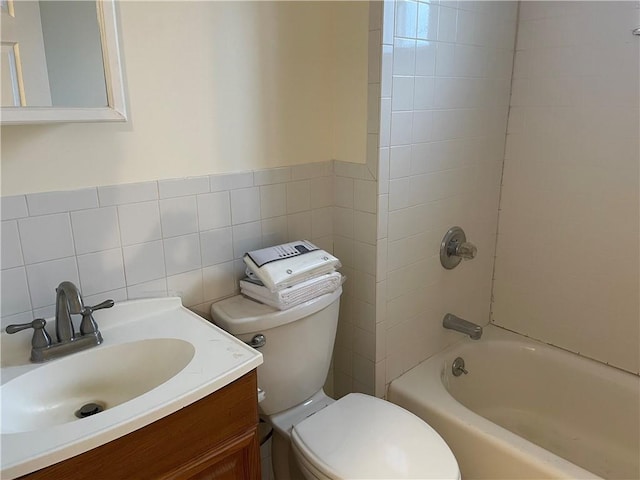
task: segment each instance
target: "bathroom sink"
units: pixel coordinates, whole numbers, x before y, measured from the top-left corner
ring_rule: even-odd
[[[87,451],[143,427],[203,398],[246,374],[263,362],[260,353],[182,306],[179,298],[137,300],[118,303],[112,308],[98,311],[94,315],[104,338],[103,344],[49,362],[36,364],[30,362],[30,334],[10,335],[3,332],[0,338],[2,349],[0,380],[1,421],[0,426],[2,452],[0,478],[7,479],[15,478]],[[49,319],[47,327],[54,325],[54,319]]]
[[[180,372],[193,358],[195,350],[191,343],[176,338],[157,338],[115,345],[104,348],[85,351],[75,356],[69,356],[26,373],[0,387],[0,395],[2,399],[1,422],[1,434],[31,431],[69,422],[81,421],[91,415],[92,409],[80,414],[82,406],[95,403],[95,410],[103,411],[124,403],[149,391],[165,382]]]

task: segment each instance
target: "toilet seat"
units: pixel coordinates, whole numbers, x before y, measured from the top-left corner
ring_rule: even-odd
[[[396,405],[371,396],[360,394],[349,394],[294,426],[291,435],[293,448],[302,467],[315,478],[338,479],[364,479],[431,478],[456,480],[460,478],[459,468],[453,454],[438,433],[416,416]]]

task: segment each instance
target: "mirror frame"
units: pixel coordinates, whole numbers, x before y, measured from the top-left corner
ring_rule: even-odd
[[[5,125],[15,125],[49,123],[127,121],[127,116],[123,77],[120,55],[116,13],[116,0],[96,0],[97,18],[100,31],[107,98],[108,105],[104,107],[0,107],[0,124]]]

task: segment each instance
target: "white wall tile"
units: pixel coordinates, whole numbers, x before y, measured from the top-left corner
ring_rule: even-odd
[[[440,42],[455,42],[456,38],[457,16],[457,9],[440,6],[438,12],[438,29],[437,40]]]
[[[310,204],[311,208],[316,208],[329,207],[333,205],[333,177],[327,177],[321,177],[315,178],[310,180],[311,193]]]
[[[383,25],[382,29],[383,33],[382,41],[384,45],[389,45],[393,44],[395,27],[395,8],[396,4],[395,0],[383,0]]]
[[[422,76],[431,76],[435,74],[436,68],[436,42],[419,40],[416,42],[415,65],[415,74]]]
[[[236,173],[219,175],[213,175],[209,177],[210,181],[210,188],[211,192],[216,192],[241,188],[247,188],[253,186],[254,184],[253,172],[240,172]]]
[[[367,101],[367,133],[372,134],[379,133],[380,125],[380,99],[381,87],[380,83],[372,84],[368,84]]]
[[[391,116],[391,130],[390,145],[393,146],[406,145],[411,144],[412,138],[413,111],[409,111],[405,112],[393,112]]]
[[[170,238],[164,240],[164,255],[167,275],[169,276],[197,269],[201,267],[200,237],[197,233],[195,234],[187,235]]]
[[[129,300],[144,298],[159,298],[168,296],[167,289],[167,281],[165,277],[161,279],[155,280],[149,282],[145,282],[135,285],[127,287],[127,296]]]
[[[80,282],[79,288],[81,289],[83,295],[92,295],[118,289],[125,287],[125,282],[122,252],[120,248],[77,256],[77,259]]]
[[[232,224],[236,225],[237,224],[255,221],[260,219],[261,212],[260,199],[260,187],[252,187],[233,190],[230,192],[231,198],[231,214]]]
[[[162,199],[175,197],[207,193],[210,191],[209,176],[201,176],[199,177],[194,177],[178,179],[159,180],[158,182],[159,198]]]
[[[333,207],[326,207],[319,209],[315,209],[311,211],[311,238],[314,239],[332,235],[333,233]]]
[[[23,254],[25,263],[30,264],[75,255],[70,220],[68,213],[57,214],[27,218],[18,220],[18,224],[22,246]]]
[[[27,275],[32,305],[33,309],[52,305],[56,303],[56,289],[61,282],[65,281],[69,281],[78,286],[80,285],[77,265],[75,257],[71,257],[50,261],[27,266]]]
[[[408,176],[411,174],[411,157],[412,145],[405,145],[403,146],[390,147],[390,156],[389,160],[390,168],[390,178],[395,179]]]
[[[3,270],[20,266],[24,264],[17,223],[15,220],[2,222],[0,231],[1,235],[0,244],[1,256],[0,265]]]
[[[78,255],[88,253],[115,248],[120,246],[120,234],[118,222],[118,216],[116,207],[101,208],[79,211],[71,213],[71,220],[76,252]]]
[[[416,51],[416,40],[395,38],[394,42],[393,59],[393,75],[415,75]]]
[[[342,236],[348,238],[354,238],[354,210],[347,208],[334,207],[333,211],[334,223],[334,234]]]
[[[291,180],[291,167],[281,167],[275,168],[254,171],[254,185],[259,186],[287,182]]]
[[[157,240],[161,238],[161,228],[159,206],[157,201],[150,202],[135,203],[118,206],[118,213],[122,245],[129,245]]]
[[[392,99],[392,111],[405,111],[413,109],[414,97],[414,76],[399,76],[395,75],[393,78]]]
[[[363,242],[375,245],[377,238],[377,220],[375,214],[356,211],[354,213],[354,239]]]
[[[433,117],[433,112],[429,110],[421,110],[413,112],[412,134],[411,137],[412,143],[418,143],[427,142],[432,139]]]
[[[105,206],[120,205],[129,203],[149,201],[158,199],[158,191],[157,182],[146,182],[142,183],[128,184],[98,187],[98,195],[100,206]]]
[[[260,217],[265,218],[278,217],[287,213],[287,192],[286,185],[282,183],[271,185],[267,185],[260,187]]]
[[[197,232],[198,230],[198,221],[196,201],[196,196],[183,196],[185,197],[170,198],[159,201],[162,235],[165,238]]]
[[[353,208],[354,202],[354,181],[352,178],[340,177],[336,176],[334,179],[334,198],[335,206],[347,208]]]
[[[234,260],[233,249],[232,229],[228,227],[224,228],[211,230],[204,232],[200,232],[200,240],[202,260],[202,265],[206,267],[211,265]]]
[[[376,213],[377,207],[377,187],[376,182],[356,179],[354,182],[354,209],[357,210],[372,213]]]
[[[286,184],[287,208],[287,213],[289,214],[309,210],[311,201],[310,194],[310,180],[302,180],[304,181],[291,182]]]
[[[26,197],[23,195],[18,195],[14,196],[7,196],[0,198],[1,216],[2,220],[7,220],[25,217],[28,216],[28,211],[26,201]]]
[[[434,107],[435,81],[433,77],[417,76],[415,78],[415,84],[413,110],[425,110]]]
[[[234,225],[232,229],[234,258],[239,259],[243,257],[246,252],[262,248],[261,227],[261,222],[252,222],[239,225]]]
[[[29,212],[31,216],[51,214],[98,207],[97,189],[93,188],[88,189],[84,189],[61,192],[51,192],[31,194],[26,196]]]
[[[229,262],[207,267],[203,269],[203,280],[204,298],[207,300],[214,300],[233,295],[237,289],[237,285],[235,277],[233,262]]]
[[[229,192],[224,191],[209,194],[197,195],[197,201],[199,230],[201,231],[214,229],[231,225],[231,210]]]
[[[288,237],[287,230],[287,220],[286,216],[280,216],[261,220],[262,242],[262,246],[265,247],[277,245],[287,242]]]
[[[400,37],[415,38],[416,36],[417,19],[418,11],[418,6],[417,2],[409,0],[398,0],[396,3],[395,26],[395,36]]]
[[[434,4],[436,2],[426,3],[421,3],[418,4],[418,9],[417,13],[418,17],[417,21],[416,38],[424,40],[437,40],[438,18],[439,6]]]
[[[167,277],[167,286],[169,296],[178,296],[182,299],[182,303],[184,306],[189,307],[202,303],[204,299],[203,294],[203,282],[202,269],[191,271]]]
[[[140,283],[159,279],[166,276],[163,247],[162,240],[123,247],[123,254],[126,278],[127,285],[134,285]]]
[[[104,292],[94,295],[83,295],[83,301],[86,306],[96,305],[108,299],[110,299],[117,303],[128,300],[127,292],[126,288],[121,288],[117,289]]]
[[[379,141],[381,147],[388,147],[390,143],[391,131],[391,98],[382,98],[380,102],[380,134]]]
[[[393,47],[390,45],[383,45],[381,57],[381,81],[380,92],[381,98],[387,98],[391,97],[392,91],[393,62]]]
[[[312,238],[312,234],[311,221],[312,219],[308,212],[304,212],[288,215],[287,216],[287,223],[288,241],[293,241]]]
[[[3,317],[31,310],[31,303],[26,274],[24,266],[17,268],[2,270],[1,275],[1,290],[2,302],[0,303],[1,315]]]

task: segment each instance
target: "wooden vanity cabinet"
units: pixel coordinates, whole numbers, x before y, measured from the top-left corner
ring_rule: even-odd
[[[68,480],[72,479],[93,480],[165,479],[196,480],[260,480],[260,457],[258,437],[257,384],[256,371],[254,370],[227,386],[180,410],[149,425],[89,451],[22,477],[26,479]]]

